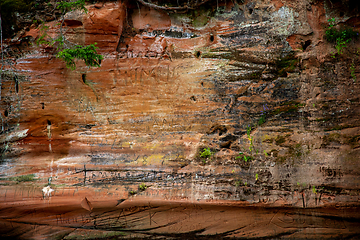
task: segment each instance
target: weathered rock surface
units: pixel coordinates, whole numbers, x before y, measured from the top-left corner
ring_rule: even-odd
[[[99,3],[87,6],[89,13],[73,12],[66,14],[63,27],[69,40],[78,44],[96,44],[104,57],[100,68],[89,68],[79,61],[76,70],[67,69],[62,61],[54,57],[54,49],[29,45],[20,39],[34,39],[40,35],[36,29],[31,29],[18,38],[18,45],[7,48],[1,92],[2,146],[0,204],[2,236],[18,236],[22,239],[59,236],[69,238],[84,234],[90,237],[104,238],[128,230],[135,237],[230,237],[311,238],[314,234],[326,238],[359,236],[359,217],[355,214],[359,209],[360,159],[359,52],[359,40],[350,42],[344,53],[335,55],[335,46],[324,39],[328,19],[335,17],[336,22],[360,30],[360,17],[351,11],[333,6],[331,1],[280,1],[229,1],[206,5],[197,10],[184,13],[167,12],[121,1]],[[55,36],[59,28],[55,21],[49,23],[49,35]],[[53,190],[52,196],[42,196],[41,190],[50,183]],[[214,153],[208,158],[199,156],[205,147]],[[38,231],[27,229],[38,224]],[[143,182],[147,189],[138,189]],[[259,208],[260,206],[285,208]]]

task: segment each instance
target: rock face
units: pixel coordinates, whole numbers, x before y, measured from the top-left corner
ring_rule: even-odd
[[[87,6],[88,13],[70,12],[65,17],[63,28],[67,39],[77,44],[96,44],[104,58],[100,68],[89,68],[79,61],[76,70],[66,68],[65,63],[55,57],[53,48],[26,43],[39,37],[40,32],[33,27],[6,47],[1,93],[2,145],[0,204],[1,222],[10,231],[0,231],[5,236],[15,235],[24,238],[46,236],[48,228],[43,226],[39,231],[21,232],[24,221],[35,225],[47,223],[55,236],[75,237],[82,234],[104,238],[123,230],[136,232],[135,237],[155,236],[184,238],[185,234],[217,237],[283,237],[296,238],[309,236],[311,228],[327,228],[315,234],[324,238],[359,236],[359,217],[352,213],[358,211],[360,175],[358,166],[360,158],[359,53],[360,46],[358,38],[348,42],[341,55],[325,37],[329,19],[333,18],[338,27],[349,26],[356,31],[360,31],[360,18],[357,11],[346,8],[346,2],[300,0],[294,1],[255,1],[214,1],[185,12],[160,10],[137,3],[107,1]],[[217,225],[215,220],[193,227],[184,223],[184,218],[194,223],[204,221],[189,216],[197,211],[208,219],[215,215],[234,224],[230,226]],[[270,222],[263,228],[249,227],[243,231],[237,230],[254,222],[239,219],[233,214],[221,215],[234,209],[249,219],[260,216],[261,221]],[[132,220],[128,223],[122,219],[133,212],[141,219],[144,212],[150,216],[150,222]],[[292,207],[288,212],[281,210],[253,210],[253,206]],[[60,27],[54,22],[48,22],[48,34],[55,37]],[[175,228],[167,227],[173,221],[167,214],[176,201]],[[49,213],[28,213],[28,209],[45,209],[43,204],[50,204]],[[49,185],[53,191],[52,196],[42,197],[42,189]],[[151,220],[158,209],[166,215]],[[12,223],[18,214],[24,214],[23,220]],[[328,226],[327,217],[334,219]],[[290,213],[294,221],[286,220]],[[22,207],[14,206],[22,200]],[[74,227],[84,230],[69,231]],[[231,207],[219,206],[228,203]]]

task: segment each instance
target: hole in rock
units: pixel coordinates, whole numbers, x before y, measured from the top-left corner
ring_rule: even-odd
[[[304,44],[303,42],[303,50],[305,51],[306,50],[309,45],[310,47],[311,41],[312,40],[306,40]]]
[[[86,74],[82,74],[81,78],[82,77],[83,84],[84,83],[86,83]]]
[[[253,12],[253,9],[250,8],[249,11],[250,16]]]
[[[204,86],[204,84],[205,83],[201,82],[201,86]]]
[[[232,143],[232,141],[228,141],[220,143],[220,148],[225,148],[230,149],[230,147]]]
[[[97,9],[103,8],[101,7],[104,6],[99,3],[98,3],[93,6]]]
[[[196,101],[196,100],[195,96],[191,96],[190,99],[190,100],[195,101]]]
[[[195,57],[199,58],[201,56],[201,52],[200,51],[196,51],[195,53]]]
[[[4,112],[4,116],[7,117],[8,117],[9,113],[8,114],[8,110],[5,110]]]
[[[19,86],[17,77],[16,76],[14,77],[15,83],[15,90],[17,94],[19,91]]]
[[[210,40],[212,43],[215,39],[213,35],[210,35]]]
[[[41,103],[42,107],[43,110],[45,108],[45,104],[43,103]]]
[[[17,80],[15,83],[15,90],[17,94],[19,92],[19,88]]]
[[[47,125],[51,125],[51,121],[49,120],[47,120]]]
[[[64,24],[65,26],[74,27],[78,27],[83,26],[83,23],[81,21],[75,20],[64,20]]]

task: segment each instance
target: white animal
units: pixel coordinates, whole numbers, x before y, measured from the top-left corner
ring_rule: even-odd
[[[42,189],[42,190],[44,198],[47,197],[51,197],[51,194],[54,190],[49,186],[47,186]]]

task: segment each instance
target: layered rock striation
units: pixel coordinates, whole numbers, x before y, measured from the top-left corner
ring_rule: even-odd
[[[73,43],[86,45],[95,43],[104,57],[99,68],[89,68],[79,61],[75,70],[66,68],[65,63],[55,57],[56,50],[52,47],[31,45],[42,33],[33,26],[7,43],[1,89],[2,149],[0,198],[4,199],[3,207],[22,196],[27,195],[26,201],[37,201],[50,176],[54,192],[50,199],[66,196],[82,200],[88,210],[90,201],[98,201],[141,198],[191,202],[209,202],[234,201],[238,204],[303,208],[326,206],[358,206],[359,196],[360,117],[359,98],[359,39],[348,41],[341,54],[326,38],[326,31],[329,27],[328,19],[333,19],[338,29],[349,28],[360,31],[359,16],[351,2],[317,1],[210,1],[193,10],[181,11],[157,9],[137,2],[109,1],[87,5],[88,13],[77,11],[66,14],[62,27],[67,39]],[[57,36],[60,26],[54,22],[47,22],[49,35]],[[37,181],[22,181],[17,177],[30,175]],[[146,189],[138,189],[141,183],[147,185]],[[24,184],[21,191],[16,183]],[[351,234],[356,233],[355,227],[350,229]],[[8,192],[14,192],[10,199]]]

